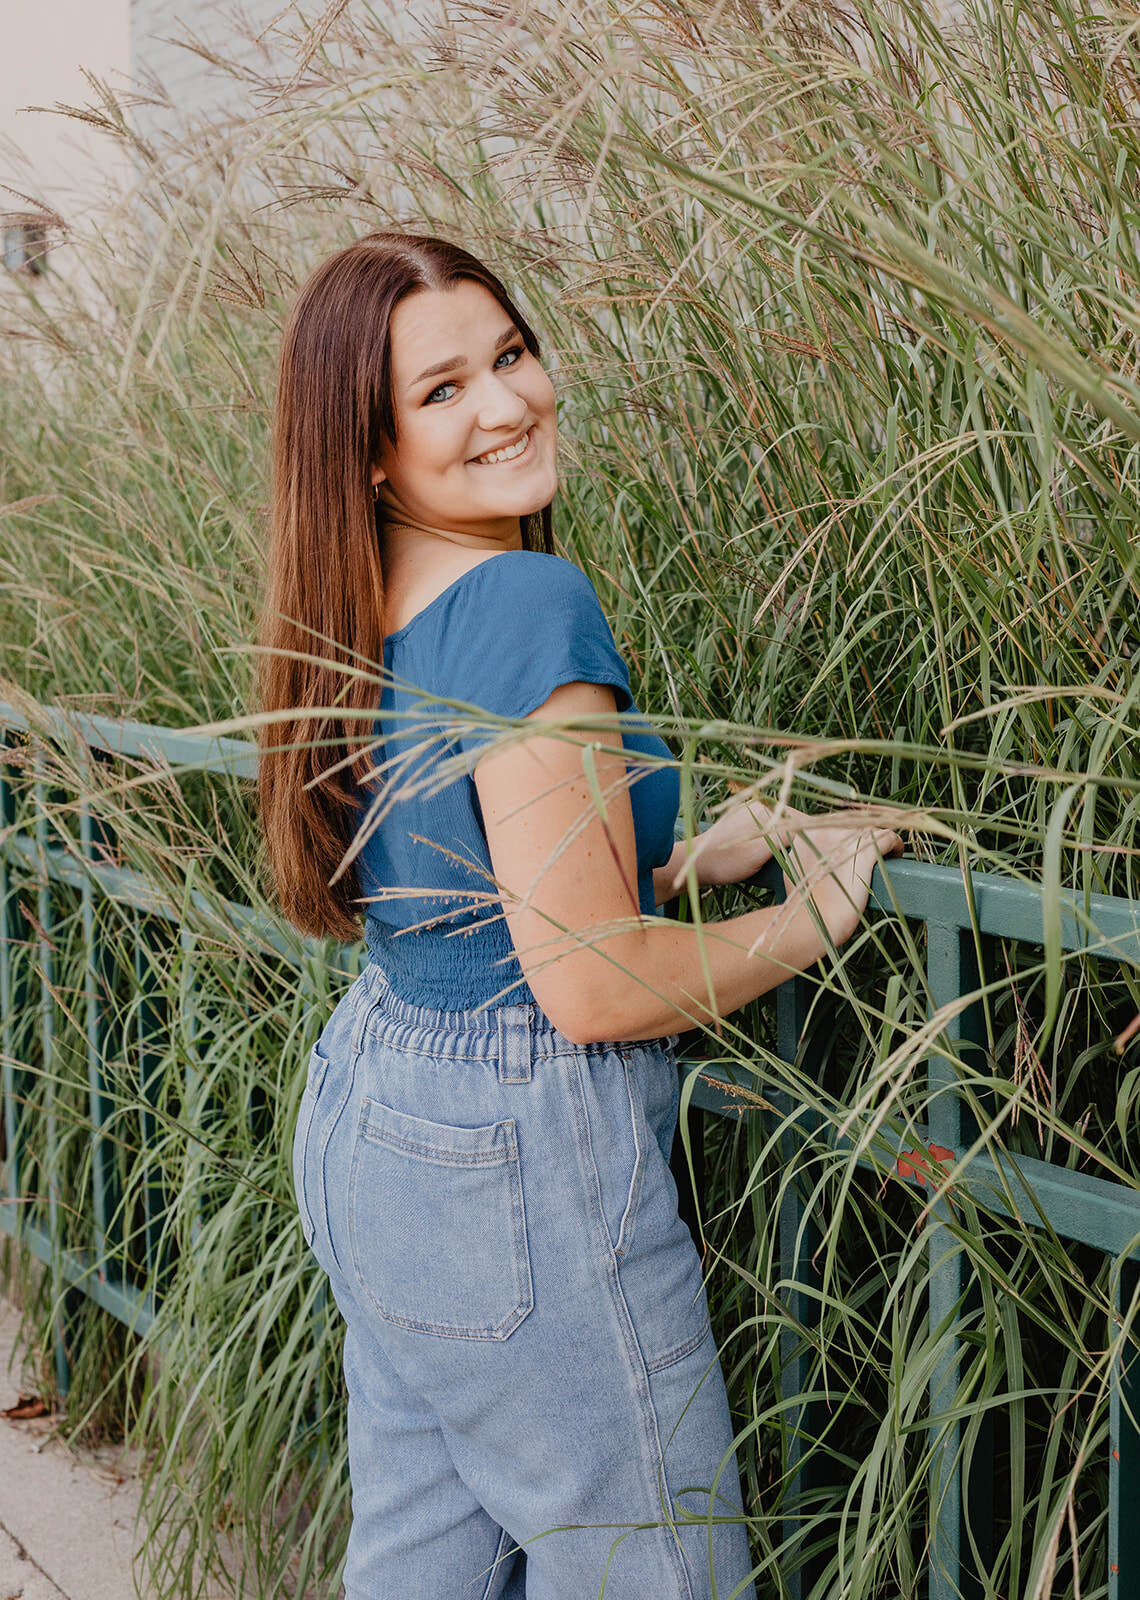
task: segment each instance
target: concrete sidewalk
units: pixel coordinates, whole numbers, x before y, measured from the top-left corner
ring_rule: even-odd
[[[44,1417],[22,1421],[0,1418],[0,1600],[131,1600],[138,1594],[131,1572],[131,1554],[146,1530],[134,1526],[140,1499],[137,1455],[116,1446],[70,1451],[57,1436],[57,1419]],[[15,1405],[19,1395],[20,1357],[13,1354],[19,1313],[0,1297],[0,1411]],[[222,1592],[212,1585],[205,1592],[208,1600],[219,1600]]]
[[[134,1518],[140,1500],[135,1465],[119,1447],[70,1452],[57,1438],[57,1419],[46,1417],[23,1421],[0,1418],[0,1600],[118,1600],[129,1600],[137,1593],[131,1575],[131,1553],[134,1546]],[[20,1355],[12,1358],[19,1313],[0,1298],[0,1411],[15,1405],[19,1394]]]

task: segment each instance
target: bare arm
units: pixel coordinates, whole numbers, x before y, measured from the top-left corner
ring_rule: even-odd
[[[653,869],[654,904],[659,907],[674,898],[679,891],[676,880],[683,871],[688,851],[687,842],[678,840],[666,863]]]
[[[728,1014],[819,959],[828,945],[820,921],[835,944],[847,939],[859,924],[877,851],[902,847],[896,835],[833,829],[830,843],[849,841],[845,860],[807,886],[791,887],[787,903],[696,927],[640,914],[636,896],[636,852],[632,812],[622,756],[594,750],[594,765],[607,816],[598,814],[581,747],[595,739],[618,746],[618,729],[606,736],[594,730],[561,738],[539,733],[479,760],[474,772],[491,858],[515,950],[534,996],[552,1023],[576,1043],[661,1036]],[[611,688],[575,682],[558,688],[528,721],[617,714]],[[818,845],[808,834],[796,848],[805,860],[818,859]]]
[[[752,795],[730,799],[712,824],[686,839],[677,841],[666,863],[653,869],[654,905],[662,906],[688,885],[690,874],[697,885],[719,885],[737,883],[756,875],[772,857],[773,841],[786,846],[795,833],[813,825],[811,816],[787,805],[772,806]]]

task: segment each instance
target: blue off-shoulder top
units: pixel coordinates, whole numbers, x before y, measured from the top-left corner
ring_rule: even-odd
[[[394,993],[417,1004],[447,1010],[533,1001],[498,900],[474,776],[478,749],[502,730],[490,722],[463,728],[456,720],[471,706],[503,718],[521,718],[541,706],[556,687],[576,680],[611,686],[623,720],[622,743],[629,752],[669,758],[672,752],[633,703],[629,675],[591,581],[582,570],[561,556],[513,549],[490,556],[464,573],[384,642],[384,677],[372,759],[380,777],[359,790],[366,803],[356,827],[358,881],[366,912],[365,933],[370,959],[379,963]],[[652,871],[670,858],[681,797],[676,768],[627,762],[636,842],[640,910],[654,914]],[[451,765],[437,775],[431,770],[441,761]],[[400,795],[407,784],[420,792]]]

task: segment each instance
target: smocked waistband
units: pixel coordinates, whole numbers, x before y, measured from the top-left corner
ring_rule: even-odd
[[[348,993],[358,1012],[368,1012],[365,1028],[386,1033],[406,1031],[435,1036],[432,1040],[416,1040],[420,1048],[430,1047],[444,1053],[458,1047],[466,1057],[499,1059],[511,1038],[526,1037],[531,1057],[586,1053],[637,1046],[676,1049],[679,1034],[639,1040],[605,1040],[580,1047],[567,1038],[533,1001],[470,1009],[444,1010],[412,1002],[395,994],[377,962],[368,963]]]

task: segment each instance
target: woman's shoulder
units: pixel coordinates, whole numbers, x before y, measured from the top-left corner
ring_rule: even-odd
[[[468,569],[466,580],[454,588],[454,598],[459,617],[453,613],[448,624],[466,635],[493,631],[505,640],[515,635],[531,638],[558,630],[558,624],[572,628],[609,627],[592,581],[573,561],[553,553],[524,550],[501,551]]]
[[[546,550],[501,550],[499,555],[489,555],[474,571],[474,580],[464,583],[461,601],[467,605],[469,627],[482,621],[486,626],[503,627],[508,638],[513,634],[550,634],[564,627],[608,630],[608,622],[593,583],[576,563]]]
[[[466,701],[507,716],[524,716],[543,703],[556,686],[577,680],[612,685],[618,692],[619,710],[625,710],[631,701],[628,672],[590,577],[571,560],[548,552],[513,550],[489,556],[477,567],[475,581],[467,582],[440,640],[436,662],[442,678]]]
[[[408,587],[389,580],[385,600],[385,645],[435,650],[438,633],[483,631],[486,626],[512,628],[551,614],[581,619],[587,610],[600,619],[601,607],[589,577],[571,561],[551,553],[519,549],[493,553],[444,574],[434,574],[434,581]]]
[[[544,590],[597,596],[592,582],[584,571],[571,560],[551,552],[520,549],[500,552],[483,560],[474,568],[487,582],[506,587],[517,587],[540,592]]]

